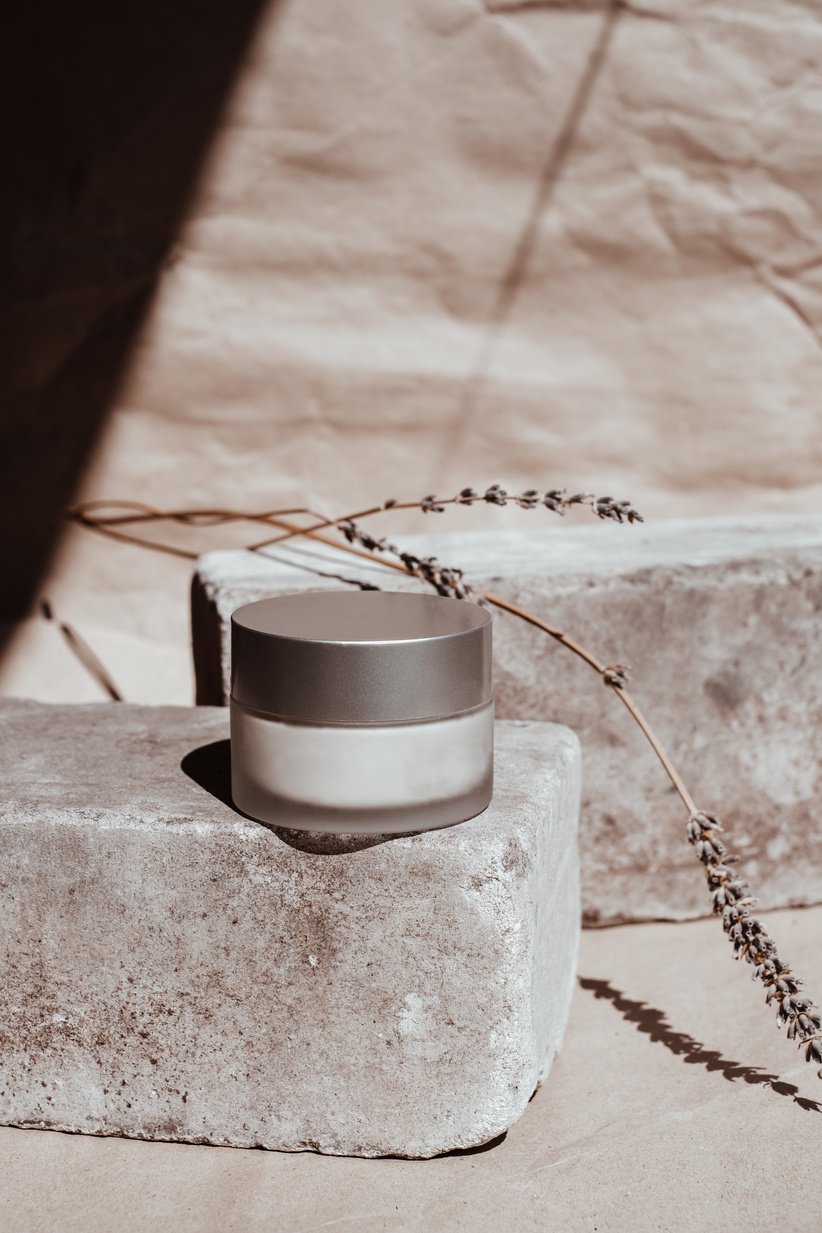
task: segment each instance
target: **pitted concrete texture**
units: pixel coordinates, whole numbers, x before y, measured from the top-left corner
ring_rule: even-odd
[[[822,832],[815,822],[822,783],[822,518],[765,517],[674,521],[652,525],[563,527],[559,531],[439,532],[413,537],[392,536],[387,516],[368,525],[412,551],[463,569],[468,581],[536,612],[590,648],[603,662],[632,664],[630,689],[674,759],[700,807],[723,816],[730,840],[763,907],[822,902]],[[494,639],[497,716],[565,722],[581,736],[586,768],[581,817],[583,912],[588,924],[698,916],[707,910],[706,892],[684,834],[685,813],[643,736],[594,673],[550,638],[511,615],[496,611]],[[419,589],[422,584],[305,539],[277,546],[275,560],[244,551],[211,552],[200,559],[193,587],[193,637],[199,701],[222,702],[229,687],[228,621],[233,607],[271,593],[344,585],[334,575],[365,579],[393,589]]]
[[[552,724],[505,722],[496,724],[495,795],[484,814],[453,827],[411,836],[333,841],[272,830],[237,813],[229,803],[227,712],[216,708],[155,708],[112,704],[60,706],[6,700],[0,706],[2,928],[0,1121],[7,1124],[146,1138],[355,1155],[424,1157],[493,1140],[517,1119],[548,1072],[562,1039],[574,982],[579,934],[578,814],[581,753],[574,733]]]
[[[476,1153],[451,1154],[427,1161],[345,1159],[306,1153],[258,1152],[0,1128],[0,1210],[8,1233],[158,1233],[339,1233],[716,1233],[819,1233],[822,1082],[775,1024],[775,1017],[744,961],[735,965],[719,921],[714,918],[684,923],[656,923],[583,931],[578,979],[565,1040],[550,1078],[505,1138]],[[767,922],[782,954],[807,981],[808,994],[820,999],[822,907],[769,914]]]

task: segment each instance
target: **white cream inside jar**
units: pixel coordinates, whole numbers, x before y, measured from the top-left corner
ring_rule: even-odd
[[[264,822],[297,829],[346,833],[387,833],[449,825],[476,815],[489,804],[493,789],[493,703],[490,613],[477,605],[451,598],[392,592],[341,592],[317,591],[274,597],[238,608],[232,616],[231,756],[233,799],[242,811]]]

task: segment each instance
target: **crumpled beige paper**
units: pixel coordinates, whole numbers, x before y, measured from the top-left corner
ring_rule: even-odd
[[[528,0],[417,0],[409,5],[345,5],[272,5],[248,54],[80,494],[131,497],[168,505],[223,504],[259,508],[308,500],[338,512],[392,496],[402,499],[486,484],[581,487],[631,498],[648,517],[817,510],[822,488],[822,244],[820,154],[822,23],[812,3],[533,3]],[[187,565],[71,534],[44,590],[80,628],[92,624],[140,698],[188,701],[190,678],[185,639]],[[550,515],[471,510],[438,526],[496,525]],[[27,664],[25,689],[62,691]],[[93,320],[78,326],[78,300],[61,328],[86,339]],[[418,528],[421,521],[399,516],[384,529]],[[175,123],[174,99],[164,98],[169,125]],[[132,640],[125,655],[112,634]]]

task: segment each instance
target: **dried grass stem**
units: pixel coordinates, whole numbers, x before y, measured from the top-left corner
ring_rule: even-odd
[[[583,492],[567,496],[563,490],[529,491],[512,495],[496,483],[481,493],[466,487],[455,497],[441,498],[431,495],[408,503],[389,500],[338,518],[327,518],[306,507],[255,512],[225,509],[189,509],[163,510],[135,501],[89,501],[68,512],[69,518],[102,535],[192,560],[199,554],[131,534],[120,528],[159,521],[171,521],[189,526],[210,527],[234,521],[248,521],[278,528],[279,533],[247,546],[256,552],[302,535],[419,579],[441,594],[498,607],[546,633],[586,663],[619,698],[645,736],[688,812],[687,836],[704,867],[714,912],[721,916],[723,927],[733,945],[735,958],[743,957],[754,966],[754,979],[760,979],[766,990],[766,1002],[777,1002],[777,1025],[788,1024],[788,1037],[798,1041],[808,1061],[822,1062],[822,1015],[814,1002],[798,994],[802,982],[778,956],[776,946],[763,925],[749,913],[753,901],[746,886],[729,867],[737,858],[729,855],[719,834],[723,829],[717,817],[698,810],[680,775],[645,716],[626,689],[628,668],[621,664],[604,664],[581,644],[535,614],[498,595],[477,590],[466,582],[460,569],[441,565],[435,557],[421,558],[361,529],[358,522],[394,508],[440,514],[447,506],[482,502],[499,506],[513,503],[524,509],[546,508],[561,515],[572,506],[585,505],[599,518],[631,523],[643,520],[630,503]],[[301,527],[288,520],[297,516],[312,518],[313,523]],[[326,533],[332,529],[344,537],[344,543]]]

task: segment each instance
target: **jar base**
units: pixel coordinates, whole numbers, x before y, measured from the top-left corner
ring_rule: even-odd
[[[373,809],[334,809],[323,806],[309,805],[261,790],[247,780],[232,773],[232,800],[238,810],[253,820],[284,829],[328,834],[359,835],[404,834],[448,827],[470,819],[483,812],[491,802],[493,793],[493,769],[489,768],[487,776],[470,792],[459,797],[416,805]]]

